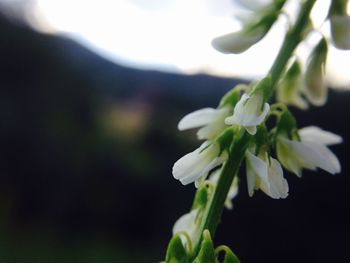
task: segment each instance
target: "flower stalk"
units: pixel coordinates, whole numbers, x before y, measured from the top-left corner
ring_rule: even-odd
[[[336,156],[328,150],[326,146],[334,143],[339,143],[341,139],[330,133],[312,128],[310,133],[317,134],[324,139],[324,143],[305,141],[302,130],[298,131],[295,119],[283,103],[270,106],[268,103],[280,83],[289,61],[293,56],[296,48],[304,39],[310,28],[310,14],[316,0],[304,0],[300,5],[296,21],[286,34],[283,43],[275,60],[266,77],[259,82],[253,83],[250,87],[241,85],[234,89],[224,96],[217,109],[206,108],[188,115],[180,121],[179,130],[200,127],[201,128],[197,134],[199,139],[206,139],[208,145],[216,144],[219,150],[211,151],[210,160],[215,160],[220,157],[225,159],[214,165],[193,168],[194,158],[180,159],[174,166],[173,175],[183,183],[195,182],[198,188],[191,212],[183,217],[187,219],[196,212],[195,218],[190,220],[183,227],[191,227],[188,231],[191,235],[191,252],[186,254],[188,262],[198,262],[198,256],[203,252],[203,244],[212,240],[208,236],[214,237],[218,225],[234,179],[238,172],[244,159],[248,159],[250,178],[250,195],[259,188],[268,195],[275,199],[288,197],[288,184],[283,175],[282,166],[300,176],[302,168],[314,170],[318,167],[333,174],[340,172],[340,165]],[[285,143],[290,143],[300,155],[307,153],[316,156],[305,163],[296,158],[292,153],[288,155],[281,147]],[[277,116],[277,127],[269,132],[263,122],[271,116]],[[204,181],[214,169],[222,174],[214,182]],[[270,146],[277,147],[278,160],[271,157],[268,152]],[[212,148],[199,148],[197,156],[204,156],[205,150],[209,151]],[[198,200],[202,200],[201,211],[197,213]],[[189,174],[193,176],[186,181],[181,180]],[[282,7],[285,1],[276,0]],[[317,155],[321,149],[324,156]],[[294,167],[290,166],[291,161],[294,161]],[[182,172],[179,177],[177,170]],[[209,250],[213,249],[211,242]],[[230,41],[237,42],[236,38]],[[326,167],[327,162],[331,168]],[[233,111],[233,116],[228,114]],[[202,193],[205,198],[201,199]],[[310,127],[306,132],[310,132]],[[198,170],[198,174],[193,172]],[[242,96],[241,91],[245,92]]]
[[[269,92],[270,97],[273,93],[279,80],[281,75],[284,70],[287,63],[293,54],[294,51],[300,42],[302,41],[305,34],[308,29],[310,23],[309,18],[311,10],[316,1],[317,0],[308,0],[303,3],[300,8],[300,12],[298,16],[294,26],[287,33],[284,40],[279,52],[269,72],[271,79],[271,86]]]
[[[227,162],[224,164],[221,176],[215,189],[213,197],[210,203],[199,230],[199,232],[208,229],[213,237],[215,234],[216,228],[220,220],[227,195],[234,177],[236,175],[244,157],[244,154],[249,144],[249,141],[251,137],[243,128],[241,131],[241,136],[235,140],[230,150]],[[309,16],[312,8],[316,0],[309,0],[304,2],[300,9],[300,12],[295,25],[287,34],[281,48],[275,61],[269,72],[271,78],[271,82],[268,93],[270,98],[272,95],[276,85],[280,78],[287,63],[297,46],[303,38],[304,30],[309,22]],[[201,240],[199,238],[193,245],[194,256],[198,251]]]

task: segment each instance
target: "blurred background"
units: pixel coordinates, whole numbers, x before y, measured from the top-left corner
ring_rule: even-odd
[[[192,185],[184,187],[171,176],[172,164],[180,157],[198,146],[194,131],[179,133],[176,127],[183,114],[204,107],[215,107],[223,94],[239,82],[257,77],[268,69],[274,55],[269,53],[266,65],[248,57],[230,56],[224,58],[210,49],[210,38],[226,30],[235,26],[230,17],[237,7],[229,1],[214,5],[214,1],[193,1],[191,9],[181,9],[181,1],[85,1],[78,1],[0,0],[0,255],[0,262],[159,262],[164,258],[172,227],[177,218],[189,210],[195,190]],[[216,245],[225,244],[231,247],[244,262],[350,262],[348,250],[350,233],[349,158],[350,111],[348,106],[350,95],[347,91],[349,74],[345,74],[348,53],[343,52],[342,59],[336,57],[329,60],[339,62],[332,71],[346,76],[339,82],[330,82],[338,90],[330,90],[328,105],[305,112],[294,110],[300,126],[316,125],[341,135],[345,142],[332,148],[342,162],[342,174],[333,176],[322,172],[305,172],[301,180],[290,174],[286,175],[290,185],[290,196],[285,200],[274,200],[257,191],[253,198],[248,197],[244,175],[240,183],[240,193],[234,201],[234,211],[225,211],[215,239]],[[157,32],[150,29],[159,25],[171,12],[176,19],[184,18],[180,25],[164,21],[166,27],[174,37],[169,40],[166,35],[167,30]],[[153,25],[143,24],[148,18],[158,16]],[[197,37],[209,47],[197,48]],[[269,44],[268,39],[275,39],[273,33],[257,49]],[[213,24],[212,28],[202,24],[209,19]],[[238,60],[241,67],[229,63]],[[136,21],[136,15],[143,17],[143,21]],[[174,34],[185,30],[186,36]],[[191,18],[199,24],[191,24]]]

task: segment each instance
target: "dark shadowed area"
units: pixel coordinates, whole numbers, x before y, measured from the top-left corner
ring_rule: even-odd
[[[236,84],[238,80],[217,78],[202,75],[185,76],[124,68],[102,59],[69,39],[39,34],[18,23],[11,22],[0,15],[0,253],[0,262],[158,262],[163,259],[173,224],[178,217],[189,210],[195,189],[192,184],[185,187],[171,177],[171,167],[177,159],[198,146],[194,132],[177,132],[177,123],[184,114],[202,107],[215,107],[222,95]],[[348,251],[350,231],[350,182],[349,167],[350,113],[349,109],[350,93],[331,91],[328,104],[321,108],[312,108],[308,112],[294,111],[301,126],[316,125],[341,135],[345,139],[343,144],[332,148],[342,163],[343,173],[334,176],[321,172],[305,172],[302,180],[287,173],[291,195],[285,200],[274,200],[259,192],[249,199],[243,170],[239,194],[234,203],[234,211],[225,211],[215,239],[216,245],[225,244],[231,247],[244,262],[288,263],[295,262],[350,262],[350,255]]]

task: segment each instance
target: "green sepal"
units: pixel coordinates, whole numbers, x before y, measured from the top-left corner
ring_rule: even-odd
[[[190,256],[187,251],[182,242],[180,237],[181,233],[177,233],[170,241],[167,249],[166,256],[166,263],[190,263]]]
[[[297,60],[293,62],[293,63],[289,68],[282,79],[282,80],[279,85],[277,91],[277,97],[279,101],[284,101],[287,99],[282,98],[283,96],[287,98],[292,95],[294,90],[300,88],[300,83],[299,83],[301,76],[302,71],[301,68],[300,62]]]
[[[231,252],[227,252],[229,253],[226,253],[223,263],[240,263],[240,261],[236,255]]]
[[[325,38],[323,36],[318,43],[312,51],[308,58],[307,63],[305,74],[305,89],[306,87],[305,93],[311,103],[315,105],[320,106],[324,104],[327,96],[327,90],[324,83],[325,70],[326,66],[326,62],[328,50],[328,44]]]
[[[257,126],[257,131],[253,139],[254,145],[256,145],[256,150],[255,154],[258,155],[258,153],[261,151],[259,150],[263,150],[267,151],[269,147],[269,134],[267,128],[265,124],[264,124]]]
[[[296,120],[289,110],[288,109],[284,109],[284,110],[279,117],[277,123],[276,127],[277,125],[276,133],[277,135],[282,134],[290,139],[292,139],[296,137],[298,138],[297,129],[297,124]]]
[[[326,63],[326,61],[328,50],[328,44],[325,38],[323,37],[322,37],[311,53],[309,58],[308,60],[307,71],[308,69],[308,68],[317,67]]]
[[[223,251],[225,252],[225,256],[223,262],[224,263],[240,263],[240,261],[238,257],[234,254],[230,248],[224,245],[217,247],[215,250],[216,257],[218,257],[220,252]]]
[[[213,243],[211,238],[210,233],[206,228],[203,232],[203,238],[200,249],[198,255],[193,262],[194,263],[215,263],[216,261]]]
[[[225,94],[222,98],[219,104],[218,108],[222,108],[228,106],[232,107],[233,109],[235,105],[236,105],[240,98],[240,94],[242,90],[248,90],[249,88],[250,87],[244,84],[239,84]]]
[[[284,75],[281,80],[278,84],[276,92],[276,97],[278,102],[281,102],[287,105],[292,105],[304,110],[308,108],[307,102],[303,99],[301,95],[302,85],[302,68],[299,60],[295,60]]]
[[[265,102],[268,101],[273,91],[271,88],[272,84],[272,80],[270,74],[255,84],[251,93],[251,95],[255,94],[264,96],[263,97],[263,101]]]
[[[263,37],[266,35],[276,21],[286,0],[276,0],[268,6],[264,8],[259,12],[257,14],[252,22],[248,23],[244,29],[244,32],[248,33],[256,30],[260,28],[262,28],[264,31]]]
[[[213,191],[211,183],[205,182],[197,189],[195,196],[192,208],[191,210],[193,210],[197,208],[203,209],[204,210]]]
[[[230,146],[232,143],[234,136],[234,132],[233,127],[230,127],[226,129],[217,137],[216,141],[219,145],[220,149],[219,155],[221,155],[221,154],[224,150],[228,150]]]

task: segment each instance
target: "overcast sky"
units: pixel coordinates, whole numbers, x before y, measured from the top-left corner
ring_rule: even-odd
[[[145,68],[189,74],[196,73],[205,73],[222,76],[235,76],[251,78],[263,76],[269,68],[282,41],[283,34],[286,28],[286,16],[281,16],[278,25],[274,27],[265,39],[243,54],[239,55],[223,55],[213,49],[210,43],[213,38],[219,35],[235,31],[240,28],[240,23],[234,19],[234,15],[243,11],[233,0],[67,0],[0,0],[0,2],[14,5],[18,4],[17,8],[24,8],[24,14],[31,25],[37,30],[48,33],[68,35],[108,59],[124,65],[140,68]],[[350,52],[338,51],[332,48],[328,61],[328,75],[331,80],[336,80],[336,84],[350,85]],[[329,0],[318,1],[324,6],[320,6],[313,11],[316,26],[321,25],[320,21],[324,15]],[[317,39],[317,33],[298,49],[298,53],[303,60]],[[292,13],[298,0],[290,0],[288,10]],[[329,34],[328,24],[324,24],[322,30],[325,34]]]

